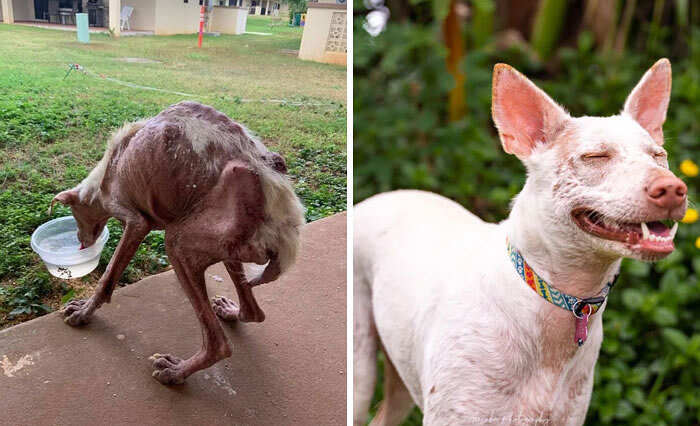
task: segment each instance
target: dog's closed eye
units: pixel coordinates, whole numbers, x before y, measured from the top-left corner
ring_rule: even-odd
[[[582,154],[581,158],[585,160],[599,160],[608,159],[611,157],[611,153],[607,152],[594,152],[590,153]]]

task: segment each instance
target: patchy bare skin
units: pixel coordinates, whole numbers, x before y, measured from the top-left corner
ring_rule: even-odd
[[[70,301],[63,309],[64,321],[73,326],[85,325],[102,303],[108,303],[121,275],[146,235],[153,229],[165,230],[167,254],[201,324],[203,339],[202,349],[186,360],[167,354],[155,354],[151,359],[155,370],[152,375],[163,384],[182,384],[187,376],[231,355],[231,350],[217,317],[226,321],[261,322],[265,317],[252,292],[252,286],[274,281],[293,260],[298,242],[298,229],[303,222],[303,210],[284,174],[287,167],[282,157],[269,151],[246,132],[244,128],[213,108],[193,102],[183,102],[170,107],[151,119],[125,126],[115,135],[102,161],[88,178],[75,188],[59,193],[54,200],[71,206],[79,227],[78,236],[83,246],[91,246],[102,231],[109,217],[115,217],[124,225],[124,233],[99,283],[96,293],[90,299]],[[208,301],[204,272],[207,267],[223,260],[238,292],[240,305],[222,296]],[[242,263],[268,264],[260,275],[248,280],[243,272]]]

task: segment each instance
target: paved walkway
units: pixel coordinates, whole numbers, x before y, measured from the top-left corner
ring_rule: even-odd
[[[202,336],[191,307],[171,270],[116,290],[111,303],[102,307],[88,326],[76,329],[63,324],[58,312],[0,331],[0,425],[345,425],[346,414],[346,215],[340,214],[312,223],[304,228],[301,255],[296,266],[278,281],[256,288],[255,293],[267,319],[261,324],[242,323],[224,327],[233,347],[233,356],[189,377],[185,385],[166,387],[151,378],[150,354],[171,353],[185,358],[198,351]],[[210,296],[218,294],[235,298],[235,290],[222,264],[216,264],[206,272]]]
[[[75,32],[78,28],[74,25],[54,24],[32,21],[15,21],[15,24],[40,28]],[[120,36],[150,36],[154,35],[154,31],[138,30],[125,30],[120,32]],[[104,27],[94,27],[90,26],[87,30],[91,33],[109,33],[108,29]]]

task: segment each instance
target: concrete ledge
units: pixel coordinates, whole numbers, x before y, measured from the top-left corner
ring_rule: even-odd
[[[224,326],[233,348],[233,356],[205,370],[194,374],[181,386],[165,387],[151,378],[151,366],[147,358],[154,353],[171,353],[185,358],[197,351],[202,343],[197,320],[172,271],[150,277],[116,291],[111,303],[102,307],[88,326],[76,329],[65,325],[58,312],[0,331],[0,425],[124,425],[128,424],[169,425],[345,425],[346,414],[346,215],[340,214],[310,224],[303,229],[301,255],[296,265],[278,281],[256,288],[255,294],[267,317],[262,324],[243,323]],[[235,290],[222,264],[216,264],[207,271],[207,284],[210,296],[221,294],[235,299]]]
[[[327,3],[307,3],[307,8],[324,9],[346,10],[347,11],[348,6],[343,4]]]

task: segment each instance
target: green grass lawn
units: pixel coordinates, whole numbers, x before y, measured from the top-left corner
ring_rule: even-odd
[[[62,299],[90,294],[111,256],[121,234],[121,226],[114,220],[109,221],[110,239],[97,270],[82,279],[66,281],[51,278],[30,247],[30,235],[37,226],[50,219],[46,209],[55,193],[78,184],[101,158],[109,133],[126,121],[154,115],[173,103],[189,99],[212,105],[257,133],[267,146],[285,156],[297,191],[307,209],[307,220],[311,221],[346,209],[346,68],[301,61],[288,52],[299,48],[302,30],[284,25],[269,27],[269,18],[249,17],[248,31],[273,33],[267,36],[251,35],[205,37],[203,48],[198,50],[196,35],[110,38],[107,34],[91,34],[91,44],[77,43],[76,33],[0,24],[0,230],[0,329],[57,308]],[[129,283],[167,268],[163,233],[152,231],[121,279]],[[125,86],[108,79],[194,95],[186,96]],[[73,72],[64,80],[69,63],[80,63],[89,73]],[[70,209],[60,206],[51,217],[70,215]],[[137,62],[125,58],[148,59]]]
[[[289,17],[286,13],[278,17],[264,16],[248,16],[247,20],[246,31],[251,32],[271,33],[277,35],[300,32],[304,29],[301,27],[293,27],[289,25]],[[298,49],[298,45],[297,47],[294,49]]]

